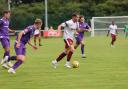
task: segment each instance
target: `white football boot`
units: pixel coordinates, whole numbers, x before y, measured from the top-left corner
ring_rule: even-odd
[[[86,58],[85,54],[82,54],[82,58]]]
[[[1,65],[3,66],[2,67],[6,69],[7,69],[11,68],[5,63]]]
[[[4,59],[1,60],[1,65],[7,62],[7,61],[9,57],[7,56],[5,56]]]
[[[14,69],[12,68],[11,67],[8,71],[8,73],[15,74],[16,73]]]
[[[7,62],[7,64],[10,68],[11,67],[14,65],[10,62]]]
[[[56,69],[57,67],[57,62],[58,61],[54,60],[52,62],[53,67]]]
[[[70,62],[66,62],[66,64],[64,66],[67,68],[71,68],[71,66]]]

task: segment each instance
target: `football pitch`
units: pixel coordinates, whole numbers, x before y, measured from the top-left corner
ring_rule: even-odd
[[[59,64],[57,68],[58,69],[54,69],[51,64],[52,59],[53,60],[63,51],[64,47],[64,43],[62,38],[48,38],[46,39],[42,38],[42,42],[43,46],[38,48],[38,50],[34,50],[29,45],[27,48],[27,55],[25,63],[18,68],[16,72],[18,72],[16,74],[12,75],[13,74],[8,74],[7,70],[0,67],[0,89],[128,89],[128,39],[124,39],[124,37],[123,36],[119,36],[116,42],[116,44],[115,48],[111,48],[109,44],[110,42],[110,37],[101,36],[99,37],[95,37],[93,38],[87,37],[85,43],[86,43],[86,47],[85,49],[87,58],[82,60],[81,56],[80,47],[77,49],[73,55],[72,60],[76,60],[80,62],[80,67],[75,69],[76,68],[69,69],[65,68],[64,65],[66,61],[65,57]],[[15,38],[11,38],[11,55],[15,55],[14,51],[13,46]],[[3,50],[1,46],[0,47],[0,58],[2,58],[3,52]]]

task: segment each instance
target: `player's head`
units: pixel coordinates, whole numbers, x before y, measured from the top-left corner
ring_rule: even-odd
[[[116,24],[114,23],[116,22],[112,21],[112,25]]]
[[[73,13],[72,15],[72,19],[74,22],[78,22],[79,18],[79,14],[77,13]]]
[[[7,10],[3,12],[3,14],[4,18],[9,19],[11,14],[11,11]]]
[[[82,14],[79,18],[79,22],[84,22],[85,20],[84,16]]]
[[[34,23],[34,25],[36,29],[40,29],[42,25],[42,20],[40,19],[36,19]]]

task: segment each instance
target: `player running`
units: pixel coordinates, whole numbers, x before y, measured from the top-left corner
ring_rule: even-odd
[[[16,63],[12,66],[13,67],[8,70],[9,73],[14,73],[12,74],[17,73],[15,72],[18,67],[25,61],[26,51],[26,47],[25,47],[27,43],[35,49],[37,49],[37,47],[36,46],[31,44],[30,39],[34,34],[34,32],[36,29],[40,29],[42,25],[42,20],[40,19],[36,19],[34,25],[29,26],[22,31],[23,32],[20,32],[16,38],[16,40],[14,46],[16,54],[16,56],[13,56],[8,59],[8,63],[10,60],[16,60]]]
[[[36,42],[37,44],[36,40],[38,37],[39,45],[40,46],[42,46],[41,41],[41,34],[40,29],[36,29],[38,30],[35,30],[34,35],[34,43],[36,47]]]
[[[2,60],[1,61],[2,67],[7,68],[11,67],[12,66],[11,62],[9,62],[5,63],[4,61],[8,59],[10,56],[10,44],[9,31],[14,32],[13,30],[9,29],[9,20],[11,13],[10,11],[4,11],[3,14],[3,16],[0,20],[0,41],[3,47],[4,51],[4,55]]]
[[[72,17],[72,19],[67,21],[63,23],[58,26],[58,29],[60,29],[64,28],[64,36],[65,48],[64,52],[61,53],[56,60],[53,60],[52,63],[55,69],[57,65],[60,60],[62,60],[67,54],[67,61],[65,65],[65,67],[70,68],[71,68],[70,61],[71,58],[74,51],[74,46],[73,41],[75,33],[78,33],[76,31],[78,28],[78,23],[79,15],[77,14],[73,14]]]
[[[115,44],[117,34],[118,34],[117,30],[117,26],[113,20],[112,23],[109,27],[108,34],[107,35],[108,37],[110,33],[111,35],[112,40],[111,43],[111,47],[114,47],[114,42]]]
[[[80,29],[77,36],[76,37],[76,41],[75,50],[81,43],[81,48],[82,58],[86,58],[84,51],[85,44],[84,43],[84,32],[91,32],[91,28],[90,27],[85,21],[84,16],[80,16],[79,21],[79,29]]]

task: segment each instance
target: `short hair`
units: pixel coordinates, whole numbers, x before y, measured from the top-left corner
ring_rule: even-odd
[[[73,12],[72,17],[75,17],[80,14],[78,13],[74,13]]]
[[[85,17],[83,16],[85,15],[80,15],[79,19],[80,17],[80,19]]]
[[[42,20],[38,18],[37,18],[34,23],[35,24],[41,24],[42,22]]]
[[[84,18],[84,15],[80,15],[79,19]]]
[[[80,23],[81,18],[84,18],[84,15],[80,15],[79,20]]]
[[[4,13],[2,14],[7,14],[12,12],[10,10],[6,10],[2,12]]]

